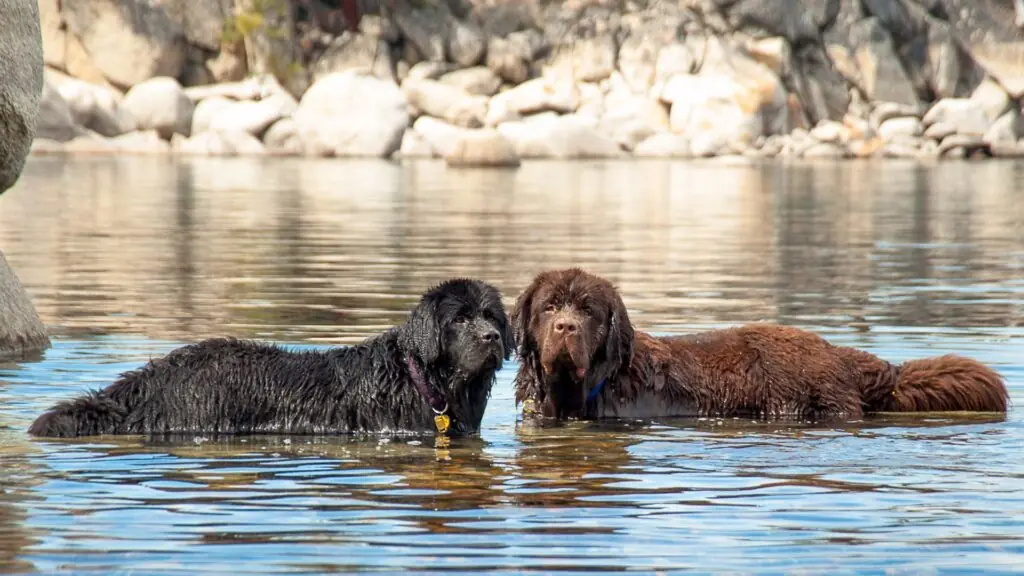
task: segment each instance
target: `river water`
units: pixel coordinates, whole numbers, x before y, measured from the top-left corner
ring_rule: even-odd
[[[1009,574],[1024,571],[1024,328],[1024,164],[1008,162],[759,164],[646,162],[528,163],[517,171],[450,171],[441,164],[284,159],[34,158],[17,187],[0,198],[0,245],[54,335],[54,346],[36,361],[0,363],[0,572],[135,574],[389,572],[397,573],[592,572]],[[663,335],[747,322],[772,321],[812,328],[834,342],[863,347],[895,362],[953,350],[990,363],[1007,378],[1014,404],[1006,416],[879,418],[830,429],[714,420],[573,424],[555,429],[519,429],[510,387],[516,361],[502,369],[478,438],[455,441],[447,451],[420,442],[272,437],[157,442],[135,437],[61,442],[34,440],[24,433],[32,418],[53,402],[98,386],[180,344],[213,335],[251,337],[304,347],[350,344],[402,320],[422,289],[451,275],[479,276],[501,288],[508,306],[537,271],[578,264],[617,283],[637,327]]]

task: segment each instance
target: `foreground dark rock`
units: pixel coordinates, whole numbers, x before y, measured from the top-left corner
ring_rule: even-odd
[[[0,195],[8,190],[18,180],[35,134],[36,119],[39,108],[43,82],[43,56],[40,34],[38,9],[35,0],[0,0],[0,68],[0,171]],[[45,348],[50,344],[45,329],[20,282],[0,251],[0,358],[19,356]]]

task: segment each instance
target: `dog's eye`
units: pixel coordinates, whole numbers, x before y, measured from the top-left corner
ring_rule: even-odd
[[[468,317],[467,316],[463,314],[458,314],[454,319],[454,323],[458,324],[462,324],[467,322],[468,321]]]
[[[544,311],[547,313],[552,313],[556,311],[556,306],[553,304],[549,304],[545,307]]]

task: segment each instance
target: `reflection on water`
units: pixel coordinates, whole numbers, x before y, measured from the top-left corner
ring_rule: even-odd
[[[1024,448],[1024,330],[1024,164],[986,163],[727,166],[716,163],[529,163],[518,171],[448,171],[438,163],[335,162],[314,160],[33,158],[19,186],[0,200],[0,245],[58,338],[41,362],[0,364],[0,572],[265,573],[371,570],[476,573],[484,570],[566,572],[675,570],[783,573],[1013,573],[1024,561],[1024,469],[1019,456]],[[992,364],[1009,379],[1014,406],[1008,417],[908,417],[876,419],[831,430],[716,420],[574,424],[544,429],[520,428],[512,401],[513,361],[501,371],[479,438],[457,440],[448,451],[415,442],[292,437],[152,440],[128,438],[58,442],[31,440],[23,430],[52,401],[95,387],[182,342],[220,333],[315,345],[352,342],[399,321],[425,286],[452,275],[479,276],[500,286],[508,302],[543,267],[580,264],[617,282],[637,325],[663,333],[766,319],[810,327],[839,343],[861,346],[897,361],[954,349]]]

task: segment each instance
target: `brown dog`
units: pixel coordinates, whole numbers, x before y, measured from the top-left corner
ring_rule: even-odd
[[[511,315],[522,363],[515,380],[516,404],[524,403],[524,411],[555,418],[738,416],[767,419],[792,418],[803,420],[854,419],[871,412],[967,411],[1006,412],[1007,392],[1000,375],[973,359],[949,355],[893,365],[867,352],[833,345],[811,332],[779,325],[757,324],[685,336],[657,338],[633,329],[621,297],[611,283],[577,268],[542,272],[518,298]]]

